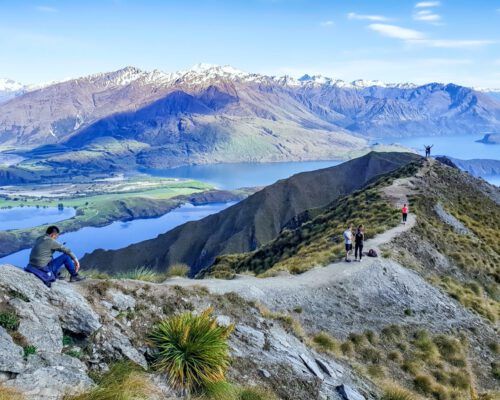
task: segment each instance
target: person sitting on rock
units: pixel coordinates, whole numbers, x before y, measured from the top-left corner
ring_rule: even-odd
[[[85,279],[78,274],[80,267],[79,261],[72,251],[57,241],[60,231],[57,226],[49,226],[46,231],[46,234],[37,238],[30,254],[29,263],[25,270],[35,275],[43,281],[46,286],[51,287],[51,283],[60,277],[60,272],[64,266],[70,274],[70,282],[76,282]],[[55,251],[64,253],[58,257],[52,258]]]

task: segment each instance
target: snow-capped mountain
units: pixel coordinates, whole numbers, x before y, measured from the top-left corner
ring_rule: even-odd
[[[17,96],[25,92],[26,90],[26,86],[18,82],[11,79],[4,78],[0,78],[0,103],[1,103]]]
[[[230,66],[199,64],[190,69],[169,73],[157,70],[146,71],[133,67],[63,81],[36,88],[30,87],[23,93],[0,105],[0,144],[33,146],[50,143],[60,143],[79,148],[103,136],[121,140],[134,140],[151,146],[159,160],[166,147],[170,153],[182,152],[181,157],[190,157],[194,154],[244,146],[264,140],[262,150],[270,160],[301,157],[308,152],[321,153],[320,146],[332,146],[332,139],[345,150],[361,145],[359,137],[399,136],[490,132],[500,130],[500,103],[488,94],[458,85],[435,83],[420,85],[362,80],[348,82],[319,75],[305,75],[300,78],[271,76],[245,72]]]

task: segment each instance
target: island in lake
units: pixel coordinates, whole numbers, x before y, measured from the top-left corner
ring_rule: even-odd
[[[487,144],[500,144],[500,133],[488,133],[490,134],[485,134],[483,138],[479,140],[476,141]]]

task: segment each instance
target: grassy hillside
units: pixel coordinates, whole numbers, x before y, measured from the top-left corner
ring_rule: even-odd
[[[367,239],[398,224],[400,220],[400,211],[392,206],[380,193],[380,189],[388,185],[397,178],[412,176],[418,168],[422,161],[412,163],[382,177],[363,189],[335,200],[326,207],[308,211],[301,216],[305,220],[300,226],[294,229],[285,229],[273,241],[251,253],[224,255],[217,258],[210,270],[209,274],[216,277],[229,277],[236,272],[250,271],[265,276],[269,276],[280,270],[286,270],[294,274],[303,272],[316,266],[322,266],[339,259],[345,254],[342,233],[350,222],[354,227],[362,223],[365,227],[365,235]]]
[[[419,158],[411,153],[372,153],[331,168],[298,174],[269,186],[237,204],[217,214],[209,216],[199,221],[191,222],[178,227],[155,239],[142,242],[117,251],[106,251],[98,250],[82,259],[83,265],[108,271],[117,272],[142,266],[147,266],[163,271],[170,265],[180,262],[190,265],[192,275],[210,265],[218,255],[251,251],[273,240],[288,223],[307,210],[326,206],[336,199],[363,187],[377,176],[394,170]]]
[[[422,195],[414,196],[412,200],[414,210],[418,217],[418,223],[414,233],[399,238],[392,249],[392,254],[406,266],[412,267],[420,271],[432,282],[441,287],[465,306],[472,309],[493,322],[497,321],[500,314],[500,293],[499,289],[500,275],[500,241],[498,235],[500,228],[500,206],[486,190],[491,190],[498,195],[498,191],[476,179],[455,169],[436,162],[423,179]],[[443,220],[436,211],[436,204],[441,204],[442,209],[461,223],[466,230],[457,229]],[[441,261],[435,254],[445,255],[446,262]],[[415,242],[423,244],[416,247]]]

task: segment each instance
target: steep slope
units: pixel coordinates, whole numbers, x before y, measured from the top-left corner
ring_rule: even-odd
[[[117,251],[108,251],[98,250],[83,258],[82,265],[108,271],[117,271],[131,269],[143,265],[163,270],[173,263],[180,262],[187,263],[191,268],[191,273],[195,274],[212,263],[215,257],[221,254],[251,251],[273,239],[294,218],[308,209],[324,206],[336,198],[345,195],[363,187],[371,180],[419,158],[415,155],[407,153],[372,153],[331,168],[298,174],[288,179],[279,181],[222,212],[208,217],[200,221],[185,224],[155,239],[139,243]]]

